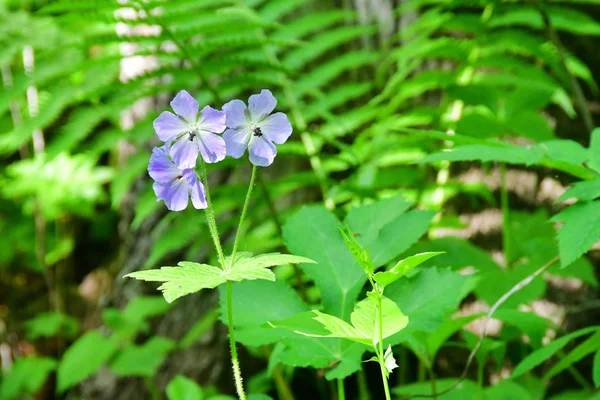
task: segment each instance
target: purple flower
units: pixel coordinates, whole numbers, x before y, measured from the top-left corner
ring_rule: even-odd
[[[167,145],[159,148],[154,148],[153,150],[148,169],[149,174],[155,181],[153,188],[158,200],[163,200],[168,209],[175,211],[180,211],[187,208],[190,195],[195,209],[203,209],[207,208],[207,203],[205,197],[205,190],[203,184],[197,179],[194,169],[179,169],[169,155]]]
[[[195,167],[199,151],[206,163],[213,163],[223,160],[226,154],[226,146],[223,138],[214,133],[222,133],[225,129],[225,113],[207,106],[202,109],[199,120],[197,118],[199,107],[198,103],[187,91],[181,90],[170,103],[176,114],[166,111],[160,114],[153,124],[155,130],[158,136],[162,141],[167,143],[175,141],[169,152],[178,167],[183,169]]]
[[[265,167],[271,165],[277,153],[276,146],[272,143],[282,144],[288,139],[292,132],[292,126],[286,115],[280,112],[270,115],[278,102],[269,90],[262,90],[260,94],[249,96],[248,107],[240,100],[232,100],[223,106],[226,116],[226,124],[228,128],[223,135],[226,145],[227,154],[235,158],[240,158],[245,152],[247,147],[249,150],[251,164]]]

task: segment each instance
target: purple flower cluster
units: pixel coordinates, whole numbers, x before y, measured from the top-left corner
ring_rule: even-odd
[[[148,169],[149,174],[155,182],[153,187],[158,200],[163,200],[169,210],[178,211],[185,209],[191,196],[193,206],[199,210],[207,207],[204,186],[197,176],[195,170],[198,153],[206,163],[215,163],[224,159],[226,155],[239,159],[248,147],[250,162],[256,166],[266,167],[272,164],[277,153],[274,143],[283,144],[292,133],[292,126],[286,115],[280,112],[270,115],[278,102],[269,90],[262,90],[260,94],[250,96],[247,106],[242,100],[233,100],[224,105],[222,112],[206,105],[199,114],[199,104],[188,92],[181,90],[170,103],[174,113],[165,110],[153,123],[157,136],[166,144],[153,150]]]

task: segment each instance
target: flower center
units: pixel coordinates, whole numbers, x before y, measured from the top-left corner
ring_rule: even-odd
[[[188,137],[189,141],[193,141],[195,135],[195,131],[191,131],[187,134],[189,135]]]
[[[258,127],[253,128],[253,136],[258,137],[264,136],[263,135],[263,134],[260,127],[256,126]]]

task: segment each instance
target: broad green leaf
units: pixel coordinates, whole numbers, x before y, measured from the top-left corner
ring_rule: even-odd
[[[431,258],[444,253],[445,252],[430,252],[426,253],[422,253],[407,257],[396,264],[393,268],[388,271],[377,272],[374,277],[377,283],[384,287],[394,282],[412,269]]]
[[[517,383],[513,381],[508,380],[504,380],[499,383],[495,385],[488,387],[484,389],[484,400],[534,400],[530,393],[522,386]]]
[[[140,280],[164,282],[158,289],[162,291],[166,301],[170,303],[179,298],[188,294],[207,288],[211,289],[225,282],[226,280],[222,269],[209,265],[183,261],[178,263],[179,267],[163,267],[160,269],[134,272],[124,276]]]
[[[25,395],[33,396],[40,390],[50,373],[55,369],[57,364],[56,360],[50,358],[34,357],[29,356],[16,358],[13,365],[7,370],[3,371],[2,380],[0,380],[0,399],[7,400],[14,400],[24,398]]]
[[[158,369],[170,351],[175,348],[175,343],[171,340],[163,337],[155,336],[142,345],[131,345],[119,352],[110,365],[110,369],[117,374],[121,376],[132,376],[151,377],[155,375]]]
[[[363,248],[356,240],[352,231],[348,227],[347,231],[343,229],[339,229],[348,247],[352,253],[354,257],[358,263],[363,269],[368,274],[372,274],[375,268],[372,261],[369,253],[367,249]]]
[[[551,357],[567,345],[572,340],[578,337],[600,330],[599,326],[584,328],[561,337],[555,340],[549,344],[533,352],[520,362],[512,373],[512,379],[529,371]]]
[[[557,199],[557,202],[561,202],[572,198],[576,198],[582,201],[589,201],[594,200],[600,196],[600,179],[593,179],[595,180],[577,182]]]
[[[190,379],[182,375],[177,375],[170,381],[166,388],[166,393],[168,400],[203,400],[204,396],[203,392],[201,388],[197,383]]]
[[[482,397],[482,390],[475,382],[468,380],[464,380],[453,390],[444,395],[438,396],[438,400],[454,400],[477,399]],[[392,389],[393,393],[400,398],[407,397],[412,395],[423,394],[432,395],[432,387],[431,383],[427,381],[418,383],[406,384],[400,386]],[[456,380],[455,378],[450,378],[446,379],[440,379],[436,380],[436,392],[440,392],[455,384]]]
[[[326,314],[316,310],[301,313],[286,319],[277,321],[269,321],[268,326],[287,329],[299,334],[307,336],[327,338],[341,338],[350,340],[365,344],[371,344],[369,336],[364,335],[351,325],[344,321],[334,316]]]
[[[595,128],[592,133],[590,146],[589,148],[590,158],[588,162],[588,166],[596,171],[600,173],[600,128]]]
[[[595,355],[594,357],[593,364],[593,371],[592,369],[593,377],[593,381],[596,388],[600,388],[600,350],[598,350]]]
[[[588,202],[590,203],[575,204],[564,210],[552,218],[553,221],[563,221],[564,225],[558,232],[559,249],[561,258],[561,266],[566,267],[590,249],[600,236],[600,201]]]
[[[48,312],[46,313],[39,313],[33,318],[25,322],[25,327],[27,331],[27,337],[31,340],[35,340],[42,337],[52,337],[59,334],[65,337],[70,338],[76,335],[80,329],[79,322],[75,319],[59,312]]]
[[[274,273],[267,268],[280,265],[306,263],[316,263],[312,260],[304,257],[276,253],[264,254],[252,257],[251,253],[240,253],[230,270],[226,275],[227,279],[234,281],[264,279],[274,281],[275,277]],[[229,256],[224,263],[232,262]]]
[[[236,340],[246,345],[253,346],[259,346],[278,342],[285,337],[298,337],[291,332],[283,329],[262,328],[261,325],[271,320],[278,320],[287,318],[306,311],[308,309],[299,296],[287,283],[278,280],[274,282],[261,280],[255,281],[245,281],[232,285],[232,306],[234,314],[234,322],[236,329]],[[222,323],[227,324],[227,308],[225,287],[220,287],[220,311]]]
[[[393,259],[412,245],[427,231],[429,224],[435,213],[428,211],[406,211],[411,204],[407,202],[401,197],[395,197],[352,209],[346,217],[345,222],[357,236],[356,240],[369,251],[374,265],[377,267],[385,264]]]
[[[339,232],[341,225],[334,215],[321,206],[305,206],[288,219],[283,228],[283,235],[286,246],[292,253],[307,257],[317,262],[317,264],[300,264],[304,271],[315,283],[323,299],[324,311],[332,315],[344,318],[348,318],[358,295],[367,278],[363,271],[354,258]]]
[[[542,347],[542,340],[546,333],[546,330],[552,326],[552,322],[549,320],[537,314],[513,309],[500,309],[494,313],[493,318],[500,320],[517,328],[529,337],[531,345],[535,349]]]
[[[380,334],[379,314],[377,310],[378,306],[378,300],[370,296],[357,303],[351,316],[352,325],[361,333],[363,337],[369,338],[374,345],[378,345]],[[382,336],[382,340],[396,333],[405,328],[409,321],[394,302],[386,297],[382,297],[381,302],[383,323]]]
[[[90,331],[82,336],[66,350],[60,362],[57,372],[57,391],[61,393],[92,375],[96,371],[109,359],[116,350],[117,342],[112,338],[108,338],[97,331]]]
[[[474,144],[470,145],[458,146],[447,151],[433,154],[422,159],[419,163],[427,163],[439,161],[475,161],[488,162],[492,161],[503,162],[510,164],[517,164],[532,165],[541,161],[545,153],[536,147],[530,149],[525,147],[501,145],[484,145]]]
[[[575,348],[548,371],[544,377],[544,380],[548,380],[565,369],[569,367],[589,354],[594,352],[600,349],[600,332],[597,332]]]

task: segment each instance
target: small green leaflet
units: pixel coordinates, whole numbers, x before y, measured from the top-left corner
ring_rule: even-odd
[[[379,328],[377,312],[377,299],[368,297],[356,305],[351,316],[352,325],[334,316],[315,310],[298,314],[292,317],[278,321],[269,321],[267,326],[287,329],[302,335],[316,337],[331,337],[347,339],[360,343],[375,346],[378,342]],[[389,337],[405,328],[408,323],[408,318],[400,310],[394,302],[384,297],[382,301],[383,319],[385,323],[383,327],[383,338]]]
[[[374,272],[375,268],[369,253],[367,249],[363,248],[355,239],[354,234],[350,228],[346,226],[346,227],[340,229],[348,248],[349,248],[359,265],[364,269],[367,274],[371,274]]]
[[[391,270],[376,273],[374,277],[375,281],[384,288],[388,285],[394,282],[411,270],[422,263],[438,255],[446,253],[444,252],[427,252],[414,255],[406,258],[397,263]]]
[[[392,348],[389,344],[384,354],[384,362],[386,378],[389,378],[390,373],[395,369],[399,367],[398,366],[392,352]],[[378,358],[374,356],[368,360],[365,361],[373,361],[378,363],[379,359]]]
[[[590,249],[600,236],[600,201],[594,201],[581,204],[577,203],[562,211],[551,219],[551,221],[560,221],[564,222],[564,226],[558,231],[559,252],[561,257],[561,264],[563,268],[569,265]]]
[[[170,303],[179,298],[188,294],[197,292],[203,289],[212,289],[228,281],[236,281],[262,279],[274,281],[276,277],[269,267],[294,263],[316,263],[312,260],[304,257],[275,253],[271,253],[252,257],[251,253],[239,253],[230,270],[226,271],[214,266],[185,261],[179,262],[177,267],[163,267],[159,269],[134,272],[124,276],[141,280],[163,282],[158,289],[162,291],[166,301]],[[226,258],[225,263],[229,262],[231,258]]]

